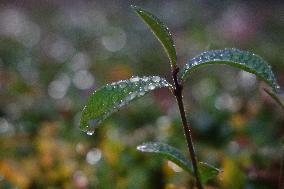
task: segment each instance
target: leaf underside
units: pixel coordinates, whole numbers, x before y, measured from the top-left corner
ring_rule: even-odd
[[[192,165],[184,155],[177,149],[167,144],[159,143],[144,143],[146,144],[139,145],[136,149],[142,152],[156,153],[156,154],[173,162],[179,166],[192,175],[194,174]],[[220,172],[220,170],[215,168],[214,167],[203,162],[199,162],[198,166],[202,184],[205,184],[208,180],[213,178],[217,176]]]
[[[168,56],[171,64],[172,66],[176,64],[177,57],[174,42],[172,36],[167,26],[155,16],[149,12],[143,9],[136,6],[132,5],[132,7],[142,20],[147,24],[150,29],[154,34],[160,42],[164,48],[164,49]]]
[[[180,78],[183,82],[193,71],[202,66],[214,64],[222,64],[227,65],[241,69],[250,73],[255,74],[259,78],[264,81],[268,84],[276,91],[279,87],[277,84],[275,77],[271,69],[271,67],[267,62],[257,55],[247,51],[243,51],[235,48],[229,48],[231,49],[215,50],[207,51],[193,58],[186,64],[185,68],[181,71]]]
[[[94,131],[97,126],[104,120],[112,114],[112,113],[117,111],[126,105],[131,101],[145,95],[146,94],[151,91],[160,88],[171,88],[171,86],[165,79],[158,76],[151,76],[147,77],[145,76],[141,78],[136,76],[134,76],[127,80],[123,80],[106,85],[96,91],[89,97],[88,101],[83,110],[81,118],[80,125],[81,129],[85,131],[90,132]]]

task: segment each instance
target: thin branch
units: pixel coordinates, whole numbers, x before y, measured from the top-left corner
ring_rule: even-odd
[[[187,121],[184,108],[183,99],[182,94],[183,86],[178,82],[177,75],[179,71],[179,68],[175,67],[177,68],[173,68],[172,75],[174,81],[175,91],[174,89],[174,94],[178,103],[179,110],[183,125],[184,133],[186,137],[187,144],[190,156],[191,161],[193,166],[194,172],[194,173],[196,180],[197,188],[199,189],[203,189],[203,186],[202,186],[200,177],[198,169],[198,165],[195,151],[190,128]]]
[[[279,189],[284,189],[284,145],[281,150],[282,151],[281,154],[282,152],[281,157],[281,165],[280,169],[279,184]]]

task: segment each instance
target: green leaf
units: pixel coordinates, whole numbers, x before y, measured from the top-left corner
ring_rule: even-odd
[[[207,183],[208,180],[212,179],[218,175],[221,171],[218,169],[208,164],[203,162],[199,162],[198,166],[201,178],[201,182],[204,184]]]
[[[123,80],[106,85],[96,91],[90,96],[88,101],[82,112],[81,120],[80,125],[81,129],[88,132],[88,134],[92,134],[97,126],[104,120],[112,114],[112,113],[117,111],[126,105],[131,101],[139,97],[143,96],[147,93],[151,91],[156,89],[165,87],[169,88],[173,87],[165,79],[158,76],[152,76],[140,78],[135,76],[127,80]]]
[[[155,16],[149,12],[143,9],[133,5],[131,6],[135,11],[142,19],[148,26],[160,42],[164,48],[164,49],[168,56],[172,66],[176,64],[177,57],[174,43],[172,37],[172,36],[166,25]]]
[[[284,105],[278,97],[272,92],[266,89],[263,90],[278,104],[284,111]]]
[[[268,84],[276,91],[279,87],[277,84],[275,77],[271,69],[270,65],[267,64],[267,62],[257,55],[249,52],[236,49],[232,48],[232,49],[217,50],[213,50],[204,52],[200,55],[195,57],[188,62],[185,67],[181,72],[180,77],[181,80],[185,80],[188,75],[195,70],[201,66],[215,64],[223,64],[238,68],[256,75],[259,78],[264,81]]]
[[[144,152],[155,153],[173,162],[179,166],[192,175],[193,175],[193,169],[192,165],[184,155],[177,149],[167,144],[159,143],[144,143],[144,144],[137,146],[137,150]],[[220,170],[213,167],[207,164],[208,163],[199,162],[198,166],[202,184],[205,184],[208,180],[213,178],[219,174]]]
[[[137,150],[144,152],[156,153],[169,160],[170,160],[188,172],[192,174],[193,174],[193,169],[191,164],[183,154],[177,149],[169,145],[161,143],[144,143],[144,144],[137,146]]]

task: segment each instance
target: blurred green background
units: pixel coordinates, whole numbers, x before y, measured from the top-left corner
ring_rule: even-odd
[[[154,13],[169,26],[176,44],[179,65],[183,65],[189,58],[205,50],[232,47],[252,51],[266,59],[272,66],[280,85],[284,87],[284,1],[226,1],[192,0],[136,1],[96,0],[64,1],[54,0],[6,1],[0,0],[0,189],[39,189],[43,188],[54,189],[64,188],[73,189],[97,188],[102,189],[183,189],[193,187],[193,178],[172,163],[158,157],[136,151],[136,146],[146,141],[157,141],[169,143],[187,153],[186,146],[175,100],[167,90],[161,90],[138,100],[106,120],[91,137],[84,133],[78,127],[80,112],[88,97],[95,89],[109,82],[128,78],[132,75],[159,75],[170,79],[169,66],[166,56],[159,43],[130,8],[130,4],[134,3]],[[194,138],[199,159],[221,168],[223,172],[218,178],[209,182],[207,189],[223,188],[228,189],[277,189],[280,170],[281,149],[284,133],[284,112],[262,91],[267,86],[252,75],[226,66],[210,66],[193,73],[186,85],[184,98],[188,117],[193,128]]]

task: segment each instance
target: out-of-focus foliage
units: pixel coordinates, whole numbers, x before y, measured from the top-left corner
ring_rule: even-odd
[[[194,181],[175,164],[142,154],[136,151],[135,147],[145,141],[158,141],[172,144],[186,152],[186,146],[175,101],[166,90],[162,89],[135,102],[105,121],[93,136],[88,136],[79,129],[80,113],[90,94],[104,84],[128,78],[132,75],[160,75],[170,81],[169,66],[165,64],[167,60],[160,45],[131,9],[127,1],[67,1],[0,1],[0,188],[57,188],[142,189],[156,188],[177,189],[190,188]],[[198,159],[221,168],[223,171],[219,178],[208,183],[207,188],[229,188],[272,189],[277,188],[281,154],[279,153],[284,132],[284,120],[282,111],[262,89],[267,86],[248,73],[223,66],[201,68],[192,74],[185,88],[185,102],[198,151]],[[284,44],[283,1],[236,1],[232,2],[206,1],[167,0],[165,1],[138,1],[133,3],[152,11],[171,28],[178,53],[178,64],[183,64],[191,57],[207,49],[222,49],[226,47],[234,47],[254,52],[262,56],[272,67],[280,86],[284,86],[284,71],[283,60]],[[283,95],[278,96],[283,102]]]

